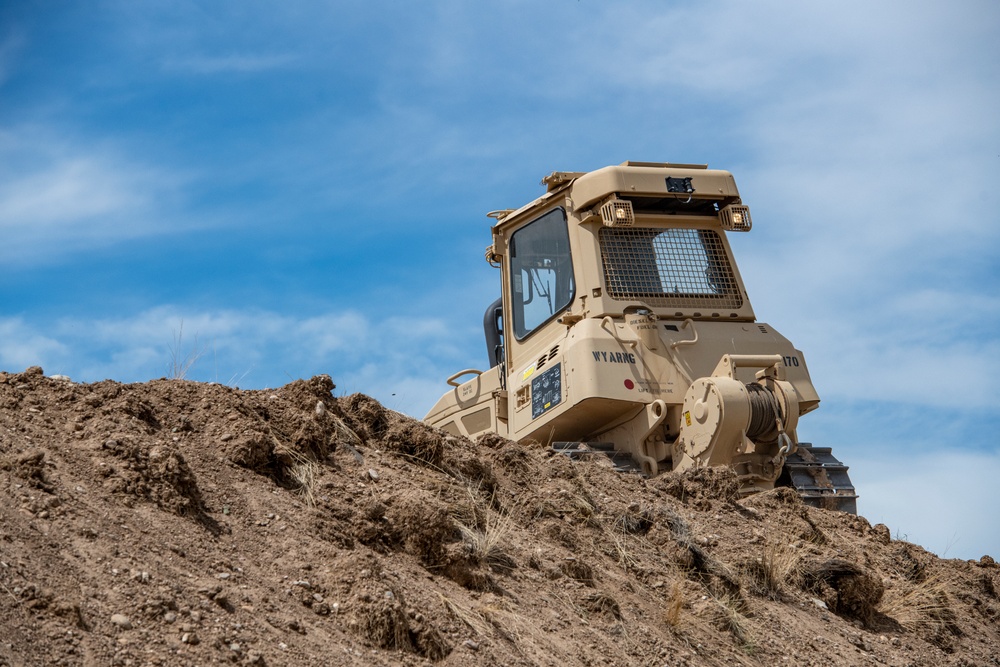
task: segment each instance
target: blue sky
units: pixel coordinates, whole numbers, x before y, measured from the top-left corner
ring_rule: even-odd
[[[1000,6],[995,2],[598,2],[591,0],[464,2],[103,2],[0,1],[0,370],[19,371],[33,364],[80,381],[143,381],[168,375],[172,361],[198,354],[187,377],[257,389],[329,372],[343,394],[361,391],[413,416],[422,416],[457,369],[486,365],[481,313],[498,292],[498,275],[482,259],[489,237],[488,210],[517,207],[541,194],[540,177],[554,170],[584,171],[630,159],[703,163],[732,171],[754,217],[754,231],[731,237],[755,311],[803,350],[824,403],[799,425],[801,439],[833,446],[860,490],[860,513],[906,538],[948,557],[1000,556],[1000,213],[994,192],[1000,172]]]

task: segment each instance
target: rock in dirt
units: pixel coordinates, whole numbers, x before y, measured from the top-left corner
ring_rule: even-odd
[[[124,630],[128,630],[132,628],[131,622],[128,616],[123,614],[117,613],[112,615],[110,619],[112,624]]]

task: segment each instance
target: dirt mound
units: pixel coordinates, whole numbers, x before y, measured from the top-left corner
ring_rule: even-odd
[[[773,665],[1000,665],[1000,570],[989,556],[973,562],[940,559],[859,517],[805,507],[794,493],[781,489],[741,500],[731,471],[711,469],[647,479],[615,473],[603,458],[581,461],[493,436],[470,443],[388,410],[366,395],[336,397],[326,375],[259,392],[169,379],[134,385],[106,382],[84,385],[46,377],[35,367],[19,374],[0,373],[0,665],[198,665],[222,663],[257,665]]]

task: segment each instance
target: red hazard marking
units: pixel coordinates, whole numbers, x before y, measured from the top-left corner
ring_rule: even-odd
[[[624,382],[624,386],[629,390],[630,390],[634,389],[635,385],[633,381],[627,378]]]

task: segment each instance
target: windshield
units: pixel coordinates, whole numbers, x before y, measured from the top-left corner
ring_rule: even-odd
[[[560,208],[552,211],[514,232],[510,242],[510,272],[512,300],[512,318],[515,337],[520,340],[570,305],[574,295],[574,282],[565,212]]]

